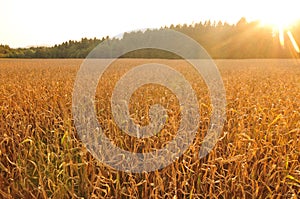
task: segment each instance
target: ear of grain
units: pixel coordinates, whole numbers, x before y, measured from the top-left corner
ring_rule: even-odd
[[[295,198],[300,195],[300,136],[300,87],[300,67],[290,60],[216,60],[226,88],[227,100],[227,120],[220,140],[208,156],[198,161],[197,155],[203,139],[208,128],[212,108],[210,104],[209,94],[203,81],[186,63],[176,60],[171,61],[165,60],[159,61],[171,66],[183,74],[196,91],[199,102],[200,124],[194,144],[177,161],[165,168],[151,173],[133,174],[117,171],[97,161],[86,149],[78,138],[73,124],[71,111],[73,86],[77,71],[82,60],[12,60],[0,59],[0,198],[209,198]],[[109,99],[113,88],[119,77],[135,65],[148,62],[145,60],[133,60],[125,59],[119,61],[106,72],[100,82],[102,87],[97,90],[96,102],[98,121],[108,132],[107,136],[118,146],[126,150],[147,152],[155,148],[160,148],[175,136],[173,132],[178,128],[180,109],[174,95],[164,88],[151,85],[138,89],[132,98],[130,111],[134,120],[143,125],[149,122],[148,111],[150,105],[159,102],[168,109],[168,119],[165,128],[155,137],[139,140],[127,135],[118,128],[111,117]]]

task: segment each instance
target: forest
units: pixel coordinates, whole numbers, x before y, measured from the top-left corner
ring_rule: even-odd
[[[296,22],[289,29],[285,29],[283,33],[284,45],[280,42],[280,31],[272,26],[263,25],[258,21],[247,22],[246,18],[242,18],[235,24],[229,24],[225,22],[208,21],[190,24],[164,26],[159,29],[148,29],[145,31],[136,31],[125,33],[122,38],[117,38],[103,37],[102,39],[94,38],[91,39],[83,38],[79,41],[70,40],[58,45],[48,47],[10,48],[8,45],[0,44],[0,57],[5,58],[84,58],[98,45],[102,42],[106,41],[108,52],[118,48],[115,47],[125,45],[129,38],[138,38],[143,41],[147,41],[154,34],[166,29],[171,29],[183,33],[192,38],[205,48],[211,57],[217,59],[237,59],[260,58],[299,58],[300,55],[290,38],[288,32],[292,33],[296,43],[300,44],[300,21]],[[122,58],[162,58],[173,59],[179,57],[173,54],[154,49],[146,49],[124,54]],[[105,53],[100,57],[105,58],[110,58],[110,55]]]

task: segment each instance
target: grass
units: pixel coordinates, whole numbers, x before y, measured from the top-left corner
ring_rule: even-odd
[[[207,88],[199,76],[184,62],[176,60],[169,61],[165,60],[159,61],[173,67],[184,75],[196,92],[199,102],[201,120],[196,139],[182,157],[164,169],[150,173],[134,174],[117,171],[97,161],[86,149],[78,137],[74,128],[71,111],[73,86],[77,72],[82,60],[24,60],[0,59],[0,198],[204,198],[297,198],[300,193],[300,64],[292,60],[216,60],[225,85],[227,98],[227,119],[221,136],[217,144],[208,156],[200,160],[197,153],[208,126],[211,109]],[[154,148],[163,147],[165,142],[172,139],[174,130],[178,127],[178,102],[169,91],[162,87],[151,85],[142,87],[134,94],[130,108],[133,117],[139,124],[147,124],[147,107],[154,102],[161,102],[168,110],[169,118],[164,130],[154,137],[142,139],[136,139],[120,131],[111,117],[109,99],[114,85],[122,75],[132,67],[147,61],[126,59],[117,62],[104,74],[99,83],[96,102],[98,120],[107,131],[107,136],[118,146],[130,151],[148,151]],[[166,95],[166,99],[161,96]]]

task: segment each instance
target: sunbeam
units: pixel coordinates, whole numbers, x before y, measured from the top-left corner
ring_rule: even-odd
[[[279,28],[278,32],[279,34],[279,39],[281,47],[283,47],[283,49],[285,44],[284,37],[284,29],[283,28]]]
[[[292,34],[291,31],[287,31],[287,34],[294,48],[297,53],[300,53],[300,51],[299,47]]]

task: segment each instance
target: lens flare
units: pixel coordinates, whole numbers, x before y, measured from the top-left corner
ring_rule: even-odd
[[[284,29],[283,28],[279,28],[278,33],[279,31],[279,39],[281,47],[283,47],[283,49],[285,45],[284,36]]]
[[[299,47],[292,34],[291,31],[287,31],[287,34],[294,48],[297,53],[300,53],[300,51]]]

